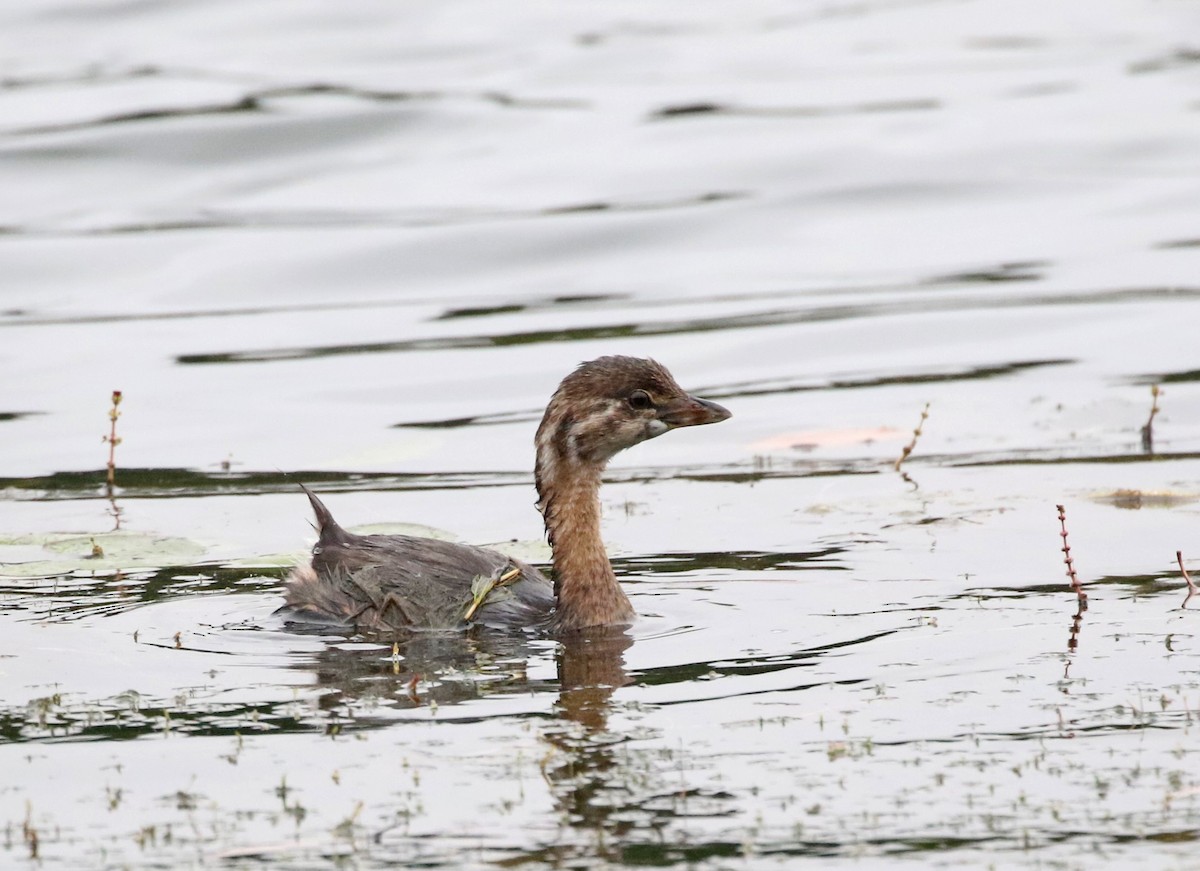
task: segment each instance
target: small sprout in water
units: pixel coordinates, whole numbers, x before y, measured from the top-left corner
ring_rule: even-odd
[[[32,822],[32,806],[30,801],[26,799],[26,813],[24,822],[22,828],[23,839],[29,851],[30,858],[35,860],[39,858],[39,835]]]
[[[339,823],[333,830],[335,835],[341,837],[351,837],[355,823],[363,808],[363,802],[359,801],[350,815]]]
[[[899,471],[903,463],[911,454],[915,448],[919,438],[923,433],[923,426],[929,415],[930,404],[927,402],[923,409],[917,426],[913,431],[913,436],[909,444],[904,447],[901,454],[894,463],[894,470]]]
[[[1151,386],[1152,405],[1148,419],[1141,429],[1141,436],[1143,449],[1148,453],[1153,453],[1153,425],[1155,417],[1159,411],[1158,399],[1165,392],[1156,384]]]
[[[182,649],[181,638],[182,632],[176,632],[173,637],[174,645],[175,649]]]
[[[138,643],[139,634],[139,630],[135,630],[133,633],[133,640],[135,644]]]
[[[96,542],[94,537],[90,538],[91,546],[91,552],[88,558],[95,559],[103,559],[105,555],[103,548]]]

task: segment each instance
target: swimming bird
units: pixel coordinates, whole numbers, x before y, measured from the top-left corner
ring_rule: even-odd
[[[718,404],[688,395],[663,366],[653,360],[607,355],[582,364],[562,380],[550,400],[536,433],[535,486],[552,556],[553,582],[532,566],[491,549],[408,535],[355,535],[341,528],[317,495],[304,487],[315,513],[318,536],[310,564],[295,567],[287,580],[282,615],[290,622],[318,624],[372,634],[481,625],[496,628],[536,627],[561,635],[600,626],[627,626],[635,619],[634,609],[617,581],[602,540],[599,493],[602,471],[616,453],[676,428],[714,423],[729,419],[730,412]]]

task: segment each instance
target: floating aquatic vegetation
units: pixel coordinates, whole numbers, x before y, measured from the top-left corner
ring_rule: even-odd
[[[470,620],[491,593],[512,583],[520,576],[521,570],[515,566],[496,578],[481,576],[477,576],[472,582],[471,589],[473,600],[463,616],[463,620]]]
[[[188,565],[198,562],[207,550],[203,545],[188,539],[125,531],[114,531],[100,534],[56,533],[45,535],[0,536],[0,577],[46,578],[80,572],[92,574],[111,574],[132,569],[177,565]]]

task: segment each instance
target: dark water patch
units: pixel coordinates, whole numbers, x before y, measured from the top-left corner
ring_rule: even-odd
[[[528,411],[502,412],[455,418],[427,421],[405,422],[393,424],[393,428],[452,429],[474,426],[500,425],[536,421],[542,416],[542,412],[535,410]]]
[[[1141,574],[1119,575],[1104,575],[1092,580],[1085,581],[1084,586],[1085,590],[1095,587],[1115,587],[1128,591],[1133,598],[1148,597],[1161,597],[1176,593],[1180,598],[1188,593],[1187,585],[1178,570],[1169,571]],[[1147,553],[1147,557],[1151,558],[1155,555]],[[1174,554],[1163,555],[1169,557]]]
[[[381,718],[372,711],[383,705],[396,713],[424,707],[459,704],[489,696],[558,692],[560,685],[555,678],[532,678],[529,674],[529,663],[550,657],[552,649],[547,642],[537,643],[532,635],[479,631],[417,633],[380,644],[329,645],[312,657],[306,657],[292,665],[294,670],[313,673],[315,685],[322,693],[319,704],[323,710],[340,712],[345,722],[373,728]],[[484,721],[485,714],[456,715],[453,721],[462,724]]]
[[[120,468],[117,473],[116,499],[159,498],[179,498],[219,495],[255,495],[286,492],[300,493],[299,484],[314,485],[317,492],[397,491],[435,489],[463,489],[475,487],[504,486],[529,480],[528,474],[504,472],[393,473],[306,471],[288,472],[210,472],[181,468]],[[107,470],[60,472],[51,475],[25,478],[0,478],[0,488],[31,492],[33,501],[109,498],[105,486]]]
[[[1044,269],[1051,264],[1047,261],[1022,261],[1002,263],[991,268],[946,274],[928,279],[926,283],[932,285],[955,284],[988,284],[1005,282],[1036,281],[1045,278]]]
[[[199,354],[178,355],[175,359],[181,365],[244,363],[255,363],[318,359],[335,356],[473,349],[607,339],[687,334],[777,326],[796,323],[837,320],[865,316],[872,307],[833,307],[804,310],[776,310],[717,318],[699,317],[684,321],[637,322],[489,335],[455,336],[345,345],[314,346]]]
[[[154,65],[140,65],[126,68],[112,69],[97,65],[90,65],[80,71],[21,76],[11,75],[0,77],[0,90],[17,90],[42,87],[60,87],[67,84],[93,84],[103,82],[125,81],[165,75],[164,69]],[[195,73],[189,72],[186,76],[193,77]]]
[[[1156,58],[1151,58],[1128,65],[1127,69],[1129,73],[1134,75],[1170,71],[1200,64],[1200,49],[1189,47],[1181,47]]]
[[[528,676],[531,661],[550,656],[548,645],[535,646],[527,636],[484,632],[470,633],[423,633],[385,645],[359,642],[331,643],[314,654],[297,657],[292,669],[313,676],[308,700],[266,701],[247,704],[220,701],[229,688],[219,684],[213,672],[214,684],[182,689],[169,700],[146,697],[132,690],[110,698],[87,698],[81,693],[57,692],[22,703],[0,703],[0,744],[76,740],[128,740],[150,735],[227,736],[308,732],[331,736],[394,725],[399,715],[418,709],[443,707],[500,695],[529,696],[561,689],[556,678],[535,679]],[[258,630],[258,626],[185,628],[171,643],[130,637],[128,644],[161,649],[159,656],[208,654],[238,657],[233,666],[246,664],[247,649],[238,649],[232,633]],[[485,721],[487,716],[478,713],[454,717],[443,715],[443,723],[469,724]]]
[[[283,230],[342,229],[349,230],[377,227],[422,228],[457,226],[513,220],[538,220],[546,218],[601,213],[640,213],[703,206],[747,197],[746,192],[719,191],[662,200],[639,200],[572,203],[528,209],[458,209],[390,211],[348,210],[329,211],[243,212],[236,213],[217,209],[206,209],[202,213],[176,218],[130,222],[80,228],[42,227],[31,225],[6,228],[7,234],[40,237],[86,237],[190,231],[235,229],[249,230],[258,229]]]
[[[880,474],[881,461],[876,459],[819,461],[804,457],[804,459],[776,461],[770,464],[759,464],[752,461],[743,468],[700,469],[676,468],[640,471],[632,477],[618,472],[606,476],[605,481],[636,482],[647,482],[666,478],[704,483],[752,484],[763,481]],[[890,460],[885,463],[889,468],[893,464]]]
[[[42,414],[42,412],[29,412],[0,412],[0,422],[6,422],[18,420],[24,418]]]
[[[30,136],[68,132],[107,126],[156,120],[188,118],[215,115],[226,115],[258,112],[262,110],[261,101],[250,95],[222,102],[184,107],[168,107],[117,113],[83,121],[44,125],[14,129],[5,132],[11,136]]]
[[[347,345],[297,347],[268,350],[179,355],[175,361],[182,365],[275,362],[281,361],[319,359],[333,356],[471,349],[540,344],[700,332],[749,326],[774,325],[787,315],[780,311],[760,315],[654,324],[628,323],[520,332],[504,334],[445,337]]]
[[[1159,597],[1166,594],[1177,593],[1181,596],[1187,594],[1187,587],[1178,571],[1166,571],[1125,575],[1106,575],[1083,579],[1083,588],[1085,592],[1099,588],[1114,588],[1132,593],[1133,597]],[[1033,596],[1062,596],[1064,609],[1074,610],[1077,604],[1075,595],[1065,574],[1061,582],[1005,585],[990,585],[986,587],[972,588],[946,597],[950,600],[1024,599]],[[1155,559],[1156,554],[1146,553],[1147,560]],[[1093,599],[1091,609],[1099,607]]]
[[[437,321],[450,320],[464,318],[483,317],[549,310],[565,305],[581,303],[616,303],[628,300],[628,296],[620,294],[579,294],[581,295],[558,296],[536,302],[503,304],[491,306],[469,307],[449,309],[433,319]]]
[[[1160,243],[1154,246],[1156,249],[1176,249],[1200,247],[1200,238],[1189,238],[1185,239],[1172,240]]]
[[[897,112],[927,111],[940,109],[942,104],[940,100],[925,98],[903,100],[886,100],[853,104],[822,106],[796,106],[750,107],[708,102],[673,104],[654,111],[648,116],[652,120],[664,120],[703,116],[720,116],[770,118],[809,118]]]
[[[488,91],[474,94],[449,92],[370,89],[332,83],[313,83],[261,89],[230,100],[215,103],[186,106],[150,108],[135,111],[116,113],[86,120],[27,127],[8,131],[9,135],[36,135],[68,132],[129,123],[187,118],[210,115],[266,112],[273,101],[318,96],[337,96],[370,103],[384,103],[430,101],[453,99],[471,99],[503,107],[526,109],[577,109],[588,108],[585,102],[577,100],[526,99],[502,92]]]
[[[697,391],[714,399],[728,399],[818,391],[867,389],[887,386],[985,380],[1043,367],[1071,365],[1079,362],[1069,357],[1019,361],[930,371],[812,381],[773,379],[769,381],[751,381],[710,387]]]
[[[435,320],[443,320],[472,317],[484,317],[498,315],[520,313],[527,310],[527,306],[515,304],[502,304],[497,306],[454,309],[449,310],[438,316]]]
[[[114,698],[95,700],[77,700],[70,695],[56,694],[34,699],[21,706],[0,708],[0,744],[45,743],[92,741],[125,741],[152,735],[165,737],[173,734],[202,737],[236,737],[243,734],[266,733],[283,734],[328,732],[329,717],[318,712],[298,714],[296,702],[236,704],[207,703],[181,704],[159,699],[143,700],[134,690]]]
[[[837,564],[832,558],[845,554],[845,548],[830,547],[821,550],[794,552],[746,551],[678,553],[611,559],[614,568],[619,576],[649,576],[693,572],[702,572],[721,569],[743,572],[785,570],[846,570],[846,566]]]
[[[668,868],[733,867],[733,863],[753,865],[758,857],[777,863],[784,859],[852,859],[862,862],[865,857],[882,855],[901,856],[908,854],[947,853],[963,850],[996,850],[999,844],[1027,850],[1031,845],[1028,839],[995,835],[977,837],[933,836],[881,838],[864,836],[860,831],[841,840],[817,838],[787,838],[759,837],[748,840],[722,839],[697,839],[666,831],[643,842],[631,842],[634,836],[651,827],[646,823],[619,834],[618,846],[604,856],[606,861],[629,867]],[[513,854],[496,862],[501,867],[593,867],[596,862],[596,849],[591,846],[553,845]],[[637,809],[620,803],[612,812],[619,815]],[[1092,843],[1090,834],[1080,833],[1085,842]],[[818,803],[809,813],[819,817]],[[434,868],[444,864],[435,861]]]
[[[455,490],[485,487],[531,486],[533,474],[523,471],[486,470],[466,472],[395,473],[391,472],[281,471],[216,472],[182,468],[118,468],[115,496],[118,502],[128,499],[192,498],[211,496],[301,493],[299,484],[311,486],[316,493],[397,492],[432,490]],[[743,466],[734,464],[716,467],[712,465],[620,468],[607,471],[603,480],[612,483],[643,483],[667,479],[749,483],[768,479],[875,473],[878,461],[832,461],[824,463],[806,458],[793,462],[781,461],[769,467],[749,461]],[[0,478],[0,491],[9,490],[6,498],[39,501],[110,499],[106,491],[106,469],[91,471],[67,471],[45,476]]]
[[[1157,463],[1176,460],[1200,460],[1200,452],[1173,452],[1097,454],[1071,454],[1058,451],[1028,452],[1010,453],[994,458],[957,459],[950,456],[936,456],[928,455],[913,458],[914,462],[925,462],[952,467],[987,467],[992,466],[1094,464],[1116,465],[1144,463]]]
[[[630,213],[661,210],[723,202],[747,198],[749,193],[735,191],[715,191],[682,198],[658,201],[599,201],[570,204],[542,209],[541,214],[547,216],[560,216],[601,212],[619,212]]]
[[[1165,287],[1111,290],[1085,294],[1050,294],[1037,297],[934,298],[922,301],[900,300],[874,304],[823,306],[801,309],[774,309],[737,315],[648,322],[644,321],[488,335],[469,335],[345,345],[313,346],[181,355],[175,358],[180,365],[276,362],[319,359],[334,356],[472,349],[606,339],[704,333],[897,315],[970,310],[992,310],[1067,305],[1105,305],[1117,302],[1160,300],[1187,302],[1200,296],[1200,290],[1194,288]]]
[[[125,570],[114,568],[96,572],[74,569],[49,577],[3,578],[0,565],[0,610],[18,613],[25,619],[53,622],[68,622],[120,613],[148,604],[202,595],[225,594],[245,594],[281,589],[286,569],[234,568],[212,563],[195,564]]]
[[[1200,368],[1173,372],[1166,372],[1150,375],[1136,376],[1130,379],[1131,383],[1143,385],[1186,383],[1200,381]]]
[[[704,687],[712,678],[777,673],[800,667],[812,667],[821,656],[830,652],[871,643],[898,633],[900,629],[890,629],[844,640],[802,649],[790,653],[708,660],[665,666],[654,666],[629,672],[636,682],[646,686],[659,686],[683,683]],[[767,689],[735,690],[729,693],[703,694],[702,699],[728,698],[772,692],[789,692],[809,689],[830,683],[845,685],[857,684],[872,679],[867,676],[800,684],[793,687]],[[661,705],[682,704],[698,699],[660,701]]]

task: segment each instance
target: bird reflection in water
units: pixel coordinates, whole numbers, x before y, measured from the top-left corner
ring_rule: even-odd
[[[395,723],[397,711],[424,706],[447,706],[495,695],[538,695],[557,691],[553,717],[542,730],[541,738],[548,746],[540,767],[565,826],[588,833],[585,849],[578,838],[566,838],[564,843],[533,848],[532,852],[550,858],[609,849],[626,830],[647,825],[631,783],[638,782],[637,794],[648,788],[644,801],[671,791],[643,781],[656,779],[650,771],[629,772],[630,755],[623,746],[632,738],[609,727],[616,691],[630,682],[623,657],[634,640],[620,628],[601,628],[564,636],[555,643],[557,680],[530,678],[528,660],[545,656],[547,640],[507,633],[419,633],[396,642],[396,659],[385,644],[344,644],[327,646],[308,667],[316,671],[318,687],[327,689],[318,699],[327,732],[335,734],[348,729],[376,728]]]

